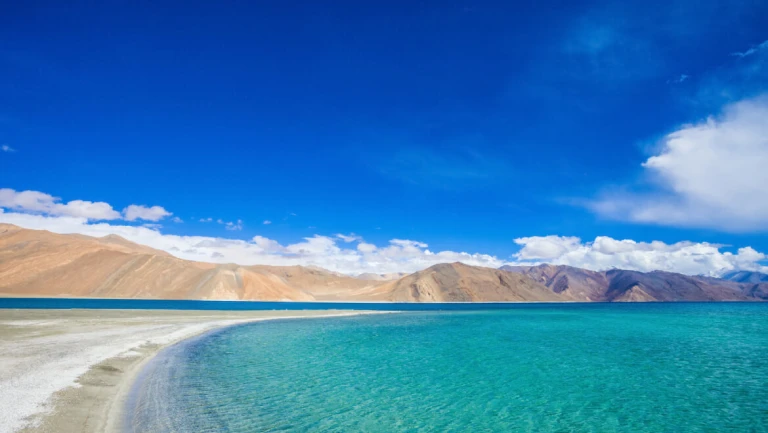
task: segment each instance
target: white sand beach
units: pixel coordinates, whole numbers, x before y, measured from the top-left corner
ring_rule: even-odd
[[[0,310],[0,432],[106,432],[119,430],[121,405],[135,375],[142,365],[164,347],[194,335],[225,326],[248,322],[284,318],[303,318],[361,314],[357,312],[325,311],[259,311],[237,312],[192,311],[76,310]]]

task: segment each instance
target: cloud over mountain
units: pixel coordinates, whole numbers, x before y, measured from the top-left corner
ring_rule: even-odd
[[[159,224],[130,225],[113,222],[119,219],[157,221],[172,214],[159,206],[128,205],[123,216],[106,203],[75,200],[63,204],[58,198],[41,192],[0,189],[0,221],[32,229],[42,229],[63,234],[76,233],[99,237],[114,234],[143,245],[166,252],[183,259],[220,263],[315,266],[347,274],[373,273],[381,274],[419,271],[436,264],[458,262],[470,265],[497,268],[503,265],[527,265],[544,262],[569,265],[594,270],[617,268],[642,271],[663,270],[693,275],[698,274],[717,275],[734,270],[767,271],[768,267],[761,264],[768,257],[750,247],[744,247],[735,252],[721,251],[721,245],[685,241],[672,244],[615,239],[601,235],[591,242],[584,242],[580,238],[556,235],[515,238],[519,251],[508,258],[488,254],[453,251],[432,251],[427,243],[411,239],[392,239],[381,245],[368,242],[359,234],[311,235],[293,243],[284,244],[260,235],[252,236],[249,240],[207,236],[188,236],[165,234]],[[229,222],[218,220],[227,230],[238,231],[243,229],[243,221]],[[199,221],[213,221],[208,217]]]
[[[736,253],[720,251],[722,246],[705,242],[699,243],[685,241],[669,244],[660,241],[646,242],[637,242],[633,240],[618,240],[604,236],[597,236],[593,242],[584,242],[576,237],[551,236],[520,237],[514,241],[523,248],[515,255],[518,263],[547,263],[570,266],[599,271],[617,268],[644,272],[661,270],[691,275],[705,275],[716,276],[733,269],[758,270],[767,270],[768,266],[760,265],[768,256],[749,247],[739,248]]]

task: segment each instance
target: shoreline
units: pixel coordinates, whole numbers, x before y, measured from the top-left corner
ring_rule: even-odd
[[[0,337],[7,337],[0,345],[0,368],[0,406],[15,409],[0,415],[0,431],[29,433],[50,432],[97,432],[122,433],[124,426],[125,406],[131,390],[142,369],[161,351],[180,342],[228,327],[269,320],[341,317],[375,313],[370,311],[246,311],[102,310],[4,310],[0,322]]]
[[[376,314],[380,312],[344,312],[328,314],[305,316],[293,316],[262,318],[237,322],[211,328],[201,332],[190,335],[172,343],[160,347],[139,360],[125,375],[121,381],[109,405],[109,409],[103,431],[105,433],[125,433],[126,405],[133,389],[145,367],[165,349],[178,344],[197,338],[204,338],[205,335],[221,331],[227,328],[266,321],[280,320],[315,319],[357,316],[367,314]]]

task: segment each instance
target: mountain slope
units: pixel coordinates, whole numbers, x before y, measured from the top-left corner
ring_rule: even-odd
[[[476,302],[555,301],[608,302],[673,301],[768,300],[768,282],[762,282],[760,275],[733,274],[734,281],[714,278],[689,276],[660,271],[647,273],[621,270],[598,272],[565,266],[505,267],[501,270],[470,266],[459,263],[440,264],[395,280],[381,281],[377,278],[391,278],[397,275],[352,277],[315,267],[218,264],[188,261],[114,235],[98,238],[74,234],[63,235],[39,230],[29,230],[6,224],[0,224],[0,296],[54,296],[132,298],[328,301]]]
[[[539,265],[530,267],[520,266],[504,266],[503,270],[524,274],[545,285],[553,291],[567,295],[577,301],[630,302],[655,301],[743,301],[768,299],[768,283],[741,283],[715,278],[692,276],[660,271],[655,271],[646,273],[626,270],[612,270],[605,272],[598,272],[560,265]]]
[[[386,300],[404,302],[470,302],[533,301],[563,301],[569,298],[553,292],[544,286],[523,275],[510,273],[490,268],[475,267],[457,263],[436,265],[385,285],[378,289],[377,294]]]
[[[757,283],[768,282],[768,274],[763,273],[759,272],[745,271],[734,271],[724,274],[721,278],[723,279],[740,283]]]
[[[542,265],[529,267],[521,266],[504,266],[499,269],[511,272],[521,273],[546,286],[554,292],[575,300],[586,301],[605,301],[605,291],[609,284],[605,273],[598,272],[567,266]]]
[[[262,271],[234,265],[220,265],[182,260],[160,251],[136,244],[115,236],[96,238],[80,235],[62,235],[43,231],[22,229],[13,225],[0,224],[0,293],[15,296],[54,296],[182,299],[218,299],[315,300],[312,295],[292,285],[290,281],[271,276]]]

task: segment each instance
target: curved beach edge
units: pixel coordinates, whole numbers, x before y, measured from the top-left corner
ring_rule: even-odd
[[[271,320],[302,319],[340,317],[382,313],[367,311],[337,311],[286,311],[252,312],[251,316],[235,318],[229,313],[216,314],[212,312],[173,312],[172,316],[181,316],[186,320],[174,324],[169,333],[159,338],[146,338],[142,335],[137,335],[135,343],[117,356],[113,356],[95,363],[80,366],[87,371],[78,376],[71,386],[64,387],[47,396],[38,413],[26,417],[23,428],[11,430],[25,433],[42,432],[81,433],[101,432],[110,433],[124,433],[127,402],[134,385],[145,366],[164,349],[184,341],[232,326]],[[156,321],[151,318],[129,318],[129,320],[141,320],[153,325]],[[47,374],[56,375],[57,371],[48,371]],[[152,315],[162,314],[162,311],[154,311]],[[122,325],[118,320],[114,326],[118,327]],[[162,326],[169,327],[166,322]]]
[[[196,338],[201,338],[208,334],[213,334],[227,328],[265,321],[280,320],[311,319],[342,317],[354,316],[368,314],[380,314],[389,312],[367,311],[339,312],[302,312],[306,315],[292,315],[280,317],[279,316],[244,320],[213,327],[190,335],[161,347],[142,357],[127,373],[118,386],[108,409],[102,431],[106,433],[126,433],[126,411],[129,399],[138,379],[144,372],[146,366],[162,352],[168,348]]]

